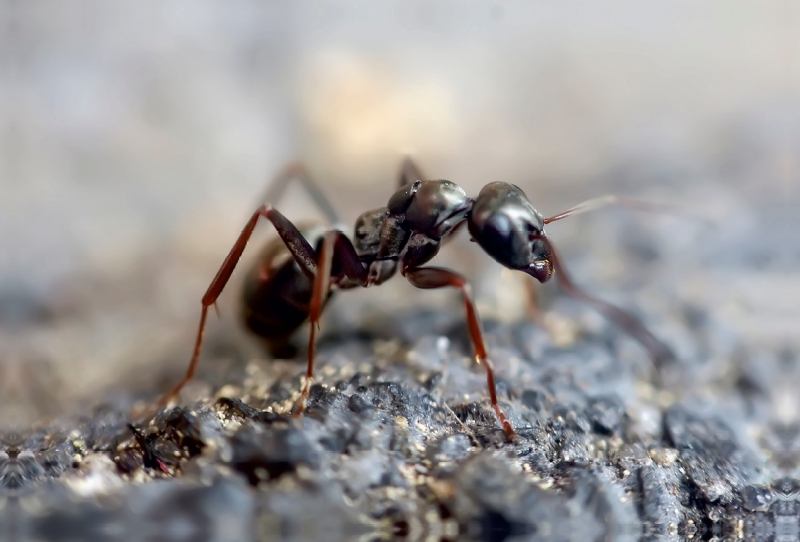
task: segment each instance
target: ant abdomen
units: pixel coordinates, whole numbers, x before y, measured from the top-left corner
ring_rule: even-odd
[[[291,254],[279,239],[269,244],[247,272],[243,280],[242,295],[242,318],[246,327],[265,342],[273,355],[284,352],[287,340],[308,318],[308,309],[312,294],[312,282],[299,269]]]

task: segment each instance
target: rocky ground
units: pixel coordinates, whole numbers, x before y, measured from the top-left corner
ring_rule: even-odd
[[[4,434],[0,466],[0,540],[336,540],[355,539],[534,540],[739,539],[788,542],[800,539],[800,482],[795,481],[798,431],[789,414],[797,375],[795,349],[752,345],[696,298],[682,294],[680,277],[647,273],[670,258],[648,252],[628,232],[623,272],[639,278],[627,286],[642,302],[636,311],[676,354],[676,361],[657,370],[637,344],[579,303],[553,294],[545,301],[550,331],[524,319],[509,322],[488,310],[484,322],[503,407],[518,433],[511,441],[501,431],[487,399],[484,372],[474,364],[460,306],[386,311],[384,319],[324,336],[319,347],[319,372],[303,419],[286,416],[300,388],[301,361],[247,360],[232,351],[229,363],[204,367],[201,377],[185,391],[181,406],[148,413],[155,395],[110,401],[87,412]],[[576,277],[591,277],[597,258],[576,259],[567,249]],[[630,231],[628,222],[613,218],[614,227]],[[208,351],[225,351],[212,336]],[[604,294],[624,301],[608,287]]]
[[[629,540],[638,539],[800,542],[800,339],[800,182],[800,81],[797,66],[797,12],[787,1],[735,2],[724,10],[698,2],[380,2],[345,3],[182,0],[155,3],[59,2],[0,2],[0,148],[0,541],[277,540]],[[556,213],[586,198],[614,193],[689,206],[694,216],[644,216],[628,210],[604,210],[547,226],[577,282],[599,296],[631,309],[677,354],[675,362],[656,369],[636,343],[587,307],[562,296],[553,284],[541,288],[542,309],[551,330],[525,320],[520,286],[479,255],[452,265],[471,274],[497,376],[499,398],[519,437],[508,442],[489,407],[483,371],[474,364],[457,295],[370,292],[369,313],[355,309],[357,293],[340,296],[323,322],[318,375],[304,419],[285,417],[299,389],[304,361],[271,361],[239,344],[233,308],[238,276],[224,294],[196,379],[175,408],[152,411],[157,397],[179,378],[190,347],[201,293],[273,175],[290,158],[306,160],[350,224],[361,211],[386,203],[400,152],[412,152],[429,175],[449,177],[474,196],[487,181],[504,180],[523,186],[539,210]],[[309,198],[280,203],[289,218],[300,219]]]

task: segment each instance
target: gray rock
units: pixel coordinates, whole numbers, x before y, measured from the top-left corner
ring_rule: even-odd
[[[89,540],[101,542],[124,540],[133,542],[201,540],[219,542],[247,541],[255,539],[255,505],[253,495],[239,478],[218,475],[207,484],[189,481],[157,481],[151,484],[127,487],[110,500],[72,500],[70,506],[65,506],[64,498],[71,498],[64,493],[30,495],[11,502],[9,507],[3,510],[3,524],[9,540],[57,540],[72,541]]]
[[[756,482],[760,474],[761,464],[752,452],[740,446],[729,426],[717,418],[707,419],[691,412],[684,407],[677,406],[669,409],[665,415],[665,427],[668,439],[679,450],[681,463],[686,470],[688,477],[709,503],[731,504],[736,498],[736,492],[751,483]]]

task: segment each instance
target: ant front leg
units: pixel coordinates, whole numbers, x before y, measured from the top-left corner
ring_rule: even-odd
[[[559,285],[567,294],[588,304],[621,327],[647,350],[657,369],[663,369],[667,363],[674,361],[675,357],[673,352],[650,332],[644,324],[633,314],[618,307],[591,295],[576,285],[563,264],[554,244],[545,235],[537,237],[546,243],[550,253],[550,257]]]
[[[305,381],[301,391],[301,396],[293,410],[294,416],[300,416],[305,411],[309,395],[310,386],[313,380],[316,345],[316,333],[319,329],[319,323],[323,308],[332,282],[350,281],[348,286],[366,286],[368,274],[351,242],[342,232],[334,230],[325,233],[317,262],[317,267],[312,288],[312,295],[309,307],[310,334],[309,338],[307,371]],[[332,279],[331,273],[335,255],[341,273]]]
[[[474,348],[476,361],[485,368],[487,375],[487,384],[492,405],[499,421],[506,435],[510,438],[515,437],[515,432],[499,405],[497,399],[493,365],[489,360],[479,317],[472,298],[470,285],[464,277],[457,273],[444,268],[429,267],[404,270],[404,275],[413,286],[423,289],[436,289],[446,287],[455,287],[461,290],[465,303],[467,323]]]
[[[201,316],[193,353],[188,369],[183,379],[159,400],[159,405],[166,405],[176,398],[182,389],[194,376],[202,349],[206,322],[209,307],[215,304],[218,298],[231,276],[261,216],[268,219],[275,227],[279,235],[304,273],[313,281],[316,271],[316,256],[314,250],[294,225],[283,215],[269,205],[264,205],[253,214],[209,286],[201,301],[202,305]]]
[[[675,359],[673,352],[653,335],[636,316],[624,310],[592,296],[577,286],[565,268],[552,242],[544,234],[538,237],[547,244],[551,253],[551,259],[558,279],[563,290],[569,295],[585,302],[621,327],[642,345],[649,353],[657,369],[661,370],[669,362]],[[563,212],[544,219],[544,225],[572,216],[592,211],[609,206],[621,206],[648,212],[676,214],[688,214],[681,209],[668,205],[660,204],[614,195],[607,195],[583,202]],[[696,215],[695,218],[706,219]]]

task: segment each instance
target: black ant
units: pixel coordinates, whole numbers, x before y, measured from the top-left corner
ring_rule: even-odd
[[[208,310],[216,301],[229,279],[259,219],[263,216],[274,225],[281,239],[268,245],[246,278],[244,317],[248,328],[274,346],[281,344],[308,319],[310,326],[306,379],[294,411],[298,415],[304,412],[313,375],[315,352],[315,337],[322,311],[333,289],[348,289],[382,284],[398,271],[415,287],[423,289],[454,287],[461,290],[476,361],[485,368],[492,406],[505,433],[513,437],[514,431],[497,402],[493,370],[468,282],[462,275],[445,268],[423,266],[437,255],[442,244],[466,224],[473,239],[492,257],[507,268],[524,272],[544,283],[555,274],[565,292],[587,303],[623,328],[648,351],[657,365],[672,358],[672,353],[648,331],[634,315],[590,295],[575,285],[544,230],[545,225],[577,213],[614,203],[632,205],[636,203],[613,196],[592,200],[546,219],[535,209],[521,189],[505,182],[494,182],[485,186],[475,199],[470,198],[460,186],[447,180],[426,180],[415,163],[407,157],[400,168],[398,188],[385,206],[362,214],[357,220],[352,242],[340,229],[329,229],[316,239],[315,248],[295,225],[268,203],[257,209],[248,222],[203,297],[200,323],[193,354],[186,375],[161,401],[168,404],[193,377],[200,356]],[[274,201],[293,178],[300,181],[333,225],[338,223],[336,214],[304,167],[294,163],[284,170],[269,191],[266,201]]]

